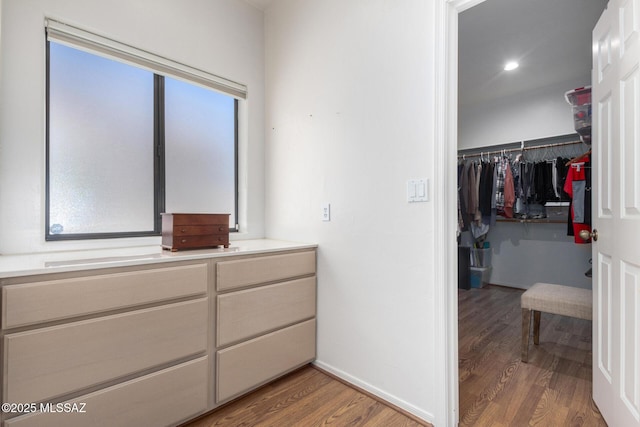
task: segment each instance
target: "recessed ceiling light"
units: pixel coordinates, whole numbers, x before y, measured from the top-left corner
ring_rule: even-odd
[[[515,69],[519,67],[519,66],[518,62],[512,61],[505,63],[504,70],[506,71],[510,71]]]

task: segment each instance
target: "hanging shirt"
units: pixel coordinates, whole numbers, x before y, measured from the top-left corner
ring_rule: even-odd
[[[504,189],[505,189],[506,168],[508,163],[503,162],[503,159],[499,159],[495,167],[497,171],[496,178],[496,198],[495,198],[497,214],[500,215],[504,215],[505,199]]]
[[[525,196],[524,183],[524,178],[526,177],[525,170],[525,163],[521,160],[517,160],[514,164],[513,168],[514,176],[514,180],[515,194],[516,200],[514,206],[514,217],[521,218],[526,218],[527,214],[527,201]]]
[[[476,171],[476,184],[475,191],[477,202],[477,206],[474,215],[473,220],[479,223],[482,218],[482,214],[480,208],[480,202],[481,204],[480,195],[480,184],[481,180],[482,172],[484,166],[482,162],[477,164]]]
[[[506,163],[505,174],[504,197],[504,211],[505,217],[509,218],[513,218],[514,214],[514,210],[513,209],[516,197],[515,196],[515,191],[513,175],[511,166],[509,161],[505,159]]]
[[[553,159],[552,162],[552,181],[553,191],[556,198],[556,199],[560,200],[560,193],[558,190],[558,184],[557,163],[557,159]]]
[[[521,171],[521,175],[523,191],[523,195],[526,203],[532,202],[534,193],[533,189],[534,187],[534,177],[535,167],[534,163],[530,162],[525,162]]]
[[[475,221],[475,215],[478,209],[478,194],[476,182],[476,163],[471,162],[469,167],[468,174],[468,195],[467,214],[470,221]]]
[[[569,216],[569,230],[568,234],[574,236],[574,242],[578,244],[591,243],[590,239],[586,241],[579,237],[580,231],[585,230],[591,231],[591,199],[590,166],[588,155],[583,161],[572,163],[568,171],[564,187],[564,191],[572,198]]]
[[[463,173],[465,166],[462,162],[458,166],[457,178],[458,182],[457,200],[458,214],[458,233],[461,233],[462,231],[466,231],[467,227],[466,223],[465,223],[463,214],[464,210],[464,206],[462,204],[462,179]]]
[[[566,158],[558,157],[556,160],[557,176],[558,180],[557,185],[557,191],[560,196],[560,200],[565,201],[570,201],[570,198],[564,190],[564,186],[565,182],[568,172],[568,168],[567,164],[570,159]]]
[[[494,165],[485,161],[482,165],[482,172],[480,180],[479,193],[479,207],[483,219],[483,223],[489,224],[490,222],[492,207],[493,179],[494,173]]]

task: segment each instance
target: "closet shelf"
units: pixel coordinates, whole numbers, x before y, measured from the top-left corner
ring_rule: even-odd
[[[510,218],[497,218],[496,220],[497,222],[520,223],[540,223],[545,224],[543,223],[550,224],[567,224],[567,218],[561,219],[548,218],[532,219]]]
[[[579,134],[566,134],[553,137],[494,145],[462,149],[458,149],[458,159],[463,159],[473,157],[490,156],[511,153],[521,153],[527,151],[541,151],[549,149],[562,149],[575,147],[577,150],[581,147],[590,146],[579,139]]]

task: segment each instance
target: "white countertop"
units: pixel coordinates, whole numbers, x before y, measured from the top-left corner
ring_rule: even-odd
[[[123,248],[26,254],[0,256],[0,278],[16,277],[21,276],[86,270],[147,264],[176,261],[181,261],[239,255],[255,254],[299,249],[316,248],[317,244],[310,244],[264,239],[232,241],[229,248],[217,248],[197,250],[186,250],[174,252],[162,249],[160,245]]]

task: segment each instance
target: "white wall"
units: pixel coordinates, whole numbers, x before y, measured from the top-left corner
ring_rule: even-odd
[[[411,178],[428,178],[433,185],[434,67],[434,3],[417,0],[394,2],[386,0],[281,0],[266,11],[266,223],[267,237],[318,242],[318,365],[426,419],[442,424],[445,393],[440,356],[446,350],[436,345],[434,305],[434,203],[406,203],[406,181]],[[331,202],[331,222],[321,222],[321,203]]]
[[[591,244],[574,244],[574,237],[567,237],[567,224],[531,223],[527,224],[517,223],[499,223],[491,228],[487,240],[491,242],[492,268],[489,283],[523,289],[528,289],[536,282],[555,283],[582,288],[591,289],[591,279],[583,275],[591,266],[589,262],[591,255]],[[464,233],[466,245],[472,245],[468,233]]]
[[[522,93],[514,96],[497,99],[486,103],[465,105],[459,106],[458,139],[458,149],[464,149],[503,144],[569,134],[575,132],[571,107],[564,98],[564,93],[575,88],[590,85],[590,70],[585,70],[585,75],[581,78]]]
[[[45,136],[45,53],[44,18],[48,16],[183,63],[248,85],[249,97],[241,113],[246,120],[240,130],[240,205],[243,233],[232,238],[264,237],[264,72],[263,13],[241,1],[233,0],[16,0],[2,0],[0,15],[0,159],[0,254],[161,243],[159,238],[118,239],[78,242],[44,242]]]

